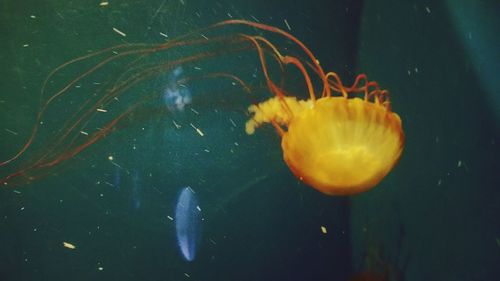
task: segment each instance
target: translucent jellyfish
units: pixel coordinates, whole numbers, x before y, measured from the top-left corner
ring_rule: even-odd
[[[199,207],[196,195],[190,187],[184,187],[181,191],[177,201],[175,212],[175,221],[176,235],[179,248],[183,258],[187,261],[192,261],[195,259],[197,248],[201,235],[201,208]]]
[[[137,170],[132,171],[132,188],[131,192],[132,206],[135,209],[139,209],[141,205],[141,191],[142,187],[141,186],[142,184],[141,179]]]
[[[162,99],[165,105],[172,111],[183,111],[185,106],[191,102],[191,94],[188,88],[184,85],[178,82],[180,79],[183,72],[183,68],[178,65],[169,75],[167,85],[164,90],[162,95]]]

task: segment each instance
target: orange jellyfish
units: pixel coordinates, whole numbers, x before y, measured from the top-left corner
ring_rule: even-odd
[[[246,123],[246,133],[253,134],[256,128],[265,123],[271,123],[282,138],[281,144],[285,161],[291,170],[299,179],[323,193],[330,195],[348,195],[367,191],[379,183],[391,170],[400,158],[404,144],[404,136],[400,117],[391,111],[388,91],[380,89],[378,83],[368,80],[365,74],[359,75],[351,87],[345,87],[336,72],[325,73],[314,56],[304,44],[290,34],[275,28],[252,23],[252,25],[281,34],[298,44],[308,55],[314,65],[312,67],[324,84],[323,92],[318,99],[315,94],[310,77],[303,63],[295,57],[283,55],[268,41],[262,38],[249,38],[256,44],[260,57],[263,71],[268,83],[268,87],[276,95],[268,100],[249,107],[249,111],[253,114],[253,118]],[[298,100],[294,97],[285,96],[280,89],[268,76],[265,57],[260,45],[259,40],[271,48],[281,63],[295,65],[302,73],[308,87],[310,99],[306,100]],[[356,93],[361,93],[363,98],[354,97]],[[337,92],[341,96],[332,96],[332,92]]]
[[[103,121],[98,131],[81,134],[86,127],[97,119],[96,111],[117,106],[119,99],[134,86],[157,75],[181,66],[209,60],[218,60],[235,53],[252,52],[257,54],[268,91],[274,94],[268,100],[251,105],[248,109],[252,116],[246,124],[246,133],[253,134],[256,128],[266,123],[272,124],[282,139],[281,144],[285,162],[299,179],[323,193],[330,195],[347,195],[363,192],[377,185],[392,169],[400,157],[404,144],[404,136],[400,117],[391,110],[388,92],[362,74],[357,77],[352,86],[346,87],[335,72],[326,73],[310,50],[294,36],[278,28],[263,24],[242,20],[227,20],[162,44],[125,44],[98,51],[72,60],[58,67],[49,75],[42,88],[42,97],[51,78],[63,69],[78,63],[85,62],[92,65],[89,60],[104,56],[100,61],[73,78],[43,102],[30,137],[15,155],[0,163],[0,167],[8,165],[24,155],[35,140],[43,118],[53,102],[68,94],[81,81],[107,66],[122,59],[126,60],[125,68],[115,80],[107,82],[105,87],[89,96],[56,133],[46,150],[35,154],[37,158],[31,159],[21,168],[6,174],[0,181],[6,184],[12,179],[20,177],[30,182],[48,169],[69,160],[114,131],[120,123],[146,103],[157,98],[157,94],[130,96],[127,107],[108,111],[117,112],[114,118]],[[303,101],[289,95],[282,83],[274,83],[270,73],[270,60],[283,71],[288,65],[297,68],[302,75],[307,88],[309,98]],[[305,58],[285,53],[286,48],[280,48],[265,36],[236,32],[227,32],[223,35],[207,36],[202,34],[236,25],[245,26],[276,35],[292,42],[305,54]],[[247,92],[251,92],[249,82],[230,72],[214,72],[192,78],[192,80],[217,78],[231,79]],[[183,56],[175,56],[182,50],[206,45],[206,50]],[[315,79],[321,81],[321,90],[315,90],[310,73],[316,74]],[[156,55],[170,52],[169,61],[160,61]]]

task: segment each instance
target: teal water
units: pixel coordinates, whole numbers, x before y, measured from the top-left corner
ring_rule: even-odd
[[[498,21],[491,12],[499,7],[493,0],[474,4],[446,1],[424,3],[349,1],[301,1],[293,5],[287,1],[110,1],[107,6],[81,1],[5,1],[0,5],[0,155],[2,160],[12,156],[30,135],[41,101],[87,68],[103,60],[101,56],[66,68],[50,79],[45,96],[39,94],[45,78],[56,67],[76,57],[119,44],[145,43],[157,44],[228,18],[255,20],[290,31],[310,48],[325,69],[335,71],[349,84],[357,73],[365,73],[391,92],[392,109],[402,117],[407,142],[400,162],[381,184],[367,193],[346,197],[328,197],[297,181],[283,161],[279,138],[271,126],[260,129],[252,137],[245,134],[246,106],[268,96],[256,55],[236,56],[229,53],[199,64],[180,64],[184,75],[192,77],[223,68],[251,82],[252,95],[225,78],[205,80],[187,85],[192,100],[183,111],[162,110],[162,98],[148,100],[144,109],[134,112],[101,140],[54,168],[34,171],[35,180],[14,181],[0,189],[0,280],[350,280],[358,272],[382,272],[383,280],[498,280],[500,256],[500,200],[498,168],[499,105],[494,73],[498,68]],[[126,72],[131,59],[114,62],[71,87],[70,92],[49,107],[36,140],[23,157],[0,169],[2,177],[19,170],[57,142],[58,127],[80,116],[79,108],[95,94]],[[187,185],[195,189],[203,217],[201,237],[192,263],[185,260],[178,248],[173,218],[178,192]],[[149,95],[157,97],[166,90],[174,68],[131,86],[107,114],[115,117]],[[148,57],[150,64],[187,57],[211,49],[185,48]],[[291,94],[305,97],[305,88],[297,71],[284,72]],[[91,119],[81,131],[94,132],[111,120],[108,116]],[[298,52],[288,41],[266,35],[289,52]],[[234,29],[230,32],[253,32],[253,29]],[[63,242],[71,243],[76,249],[65,248]],[[56,146],[54,151],[64,153],[64,147]]]

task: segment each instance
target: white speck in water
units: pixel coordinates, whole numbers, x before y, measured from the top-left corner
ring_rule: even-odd
[[[120,35],[124,37],[126,37],[126,34],[120,30],[116,28],[113,27],[113,29],[112,27],[113,31]]]
[[[284,21],[289,31],[291,31],[291,28],[287,20],[288,19],[284,19]]]

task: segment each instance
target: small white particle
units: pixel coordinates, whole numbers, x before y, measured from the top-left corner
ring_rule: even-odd
[[[201,208],[198,206],[196,207],[199,212],[201,212]]]
[[[323,234],[327,234],[327,230],[325,226],[321,226],[321,230]]]
[[[30,18],[35,19],[36,19],[36,16],[34,15],[30,15]]]
[[[291,31],[291,28],[287,20],[288,19],[284,19],[284,21],[289,31]]]
[[[100,271],[103,271],[104,268],[102,267],[98,267],[99,272]]]
[[[75,248],[76,250],[76,246],[74,244],[67,242],[63,242],[63,246],[66,248],[74,250]]]
[[[194,69],[197,70],[202,70],[202,68],[195,66]]]
[[[168,219],[172,221],[174,220],[173,217],[169,216],[167,216]]]
[[[105,1],[102,2],[101,1],[99,5],[102,7],[110,5],[109,4],[109,2]]]
[[[22,45],[22,47],[28,47],[29,45],[30,44],[26,44]]]
[[[192,108],[190,108],[191,111],[197,115],[199,115],[199,112]]]
[[[229,120],[234,127],[237,127],[236,123],[230,118],[229,119]]]
[[[168,35],[165,33],[159,32],[160,35],[166,38],[168,38]]]
[[[428,14],[429,13],[430,15],[431,12],[430,8],[427,6],[425,8]]]
[[[97,111],[100,112],[106,113],[107,111],[108,110],[98,108]]]
[[[19,134],[17,132],[7,129],[4,130],[12,134],[17,136]]]
[[[462,162],[460,159],[457,163],[457,167],[461,167],[462,166]]]
[[[181,128],[181,125],[177,124],[173,119],[172,122],[177,129]]]
[[[86,135],[90,135],[88,133],[84,131],[80,131],[81,134]]]
[[[196,131],[199,135],[203,137],[204,135],[204,134],[200,129],[196,127],[191,123],[190,122],[191,127],[196,130]]]
[[[114,31],[118,34],[124,37],[126,37],[126,34],[118,29],[113,27],[113,31]]]

